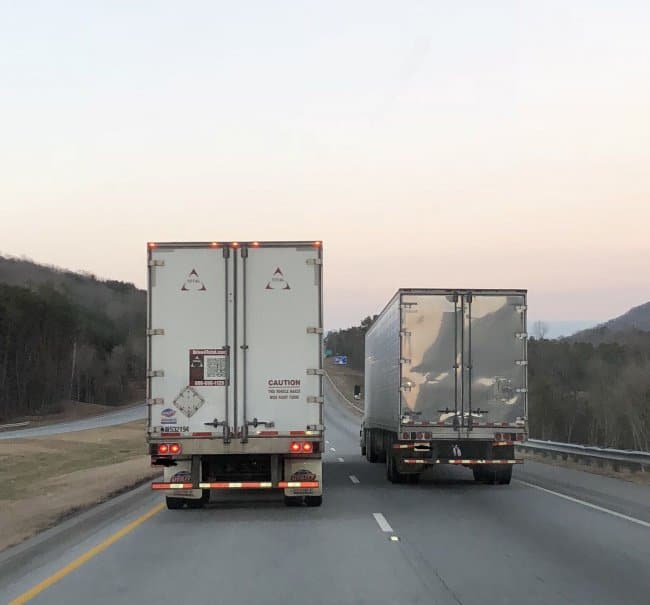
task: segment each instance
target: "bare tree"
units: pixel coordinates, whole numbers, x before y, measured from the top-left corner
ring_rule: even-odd
[[[534,337],[538,340],[543,340],[548,332],[549,331],[549,327],[547,323],[542,321],[535,321],[532,327],[532,333]]]

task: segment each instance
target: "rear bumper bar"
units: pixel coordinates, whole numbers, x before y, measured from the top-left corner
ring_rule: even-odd
[[[439,464],[472,465],[502,465],[519,464],[523,463],[523,459],[412,459],[409,458],[400,460],[401,463],[408,464],[419,464],[432,465]]]
[[[317,481],[280,481],[274,485],[272,482],[200,482],[196,487],[191,483],[169,483],[157,482],[151,484],[151,488],[155,490],[166,490],[211,489],[274,489],[297,488],[319,488],[321,484]]]

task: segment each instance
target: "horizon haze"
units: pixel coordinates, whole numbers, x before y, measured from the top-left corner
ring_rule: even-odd
[[[324,5],[207,2],[12,4],[0,7],[0,129],[0,252],[144,286],[146,241],[324,240],[326,325],[344,327],[380,310],[399,287],[528,288],[531,316],[557,322],[614,317],[650,299],[650,149],[650,39],[647,35],[650,7],[646,2],[543,2],[412,2],[331,2]]]

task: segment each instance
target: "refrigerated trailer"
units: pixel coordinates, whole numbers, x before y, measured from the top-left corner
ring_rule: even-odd
[[[473,470],[475,480],[488,483],[510,483],[513,465],[523,461],[515,457],[515,443],[526,439],[528,430],[527,413],[527,363],[526,290],[401,289],[394,296],[367,332],[365,340],[365,411],[360,434],[362,454],[371,462],[386,462],[387,479],[393,482],[416,481],[421,473],[429,467],[446,464],[465,466]]]
[[[283,490],[286,505],[320,506],[322,499],[323,404],[322,375],[322,246],[320,241],[293,242],[251,242],[149,243],[148,250],[147,389],[148,417],[147,439],[152,465],[160,466],[164,476],[151,487],[165,493],[168,508],[200,508],[216,490]]]

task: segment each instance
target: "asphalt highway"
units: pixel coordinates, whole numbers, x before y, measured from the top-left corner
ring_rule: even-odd
[[[170,511],[162,506],[163,498],[146,487],[127,493],[0,555],[0,602],[47,605],[170,604],[378,604],[524,604],[647,605],[650,601],[650,488],[618,480],[531,462],[516,470],[511,486],[491,486],[475,483],[468,469],[443,467],[428,472],[419,485],[393,485],[386,481],[384,464],[370,464],[361,458],[358,443],[359,418],[326,384],[326,415],[325,494],[322,508],[286,508],[279,496],[273,494],[231,493],[214,499],[207,509]]]
[[[50,424],[38,427],[8,430],[0,432],[0,440],[19,438],[24,438],[50,435],[104,427],[117,425],[145,418],[147,411],[145,404],[141,404],[136,406],[120,409],[116,411],[92,417],[71,421]]]

